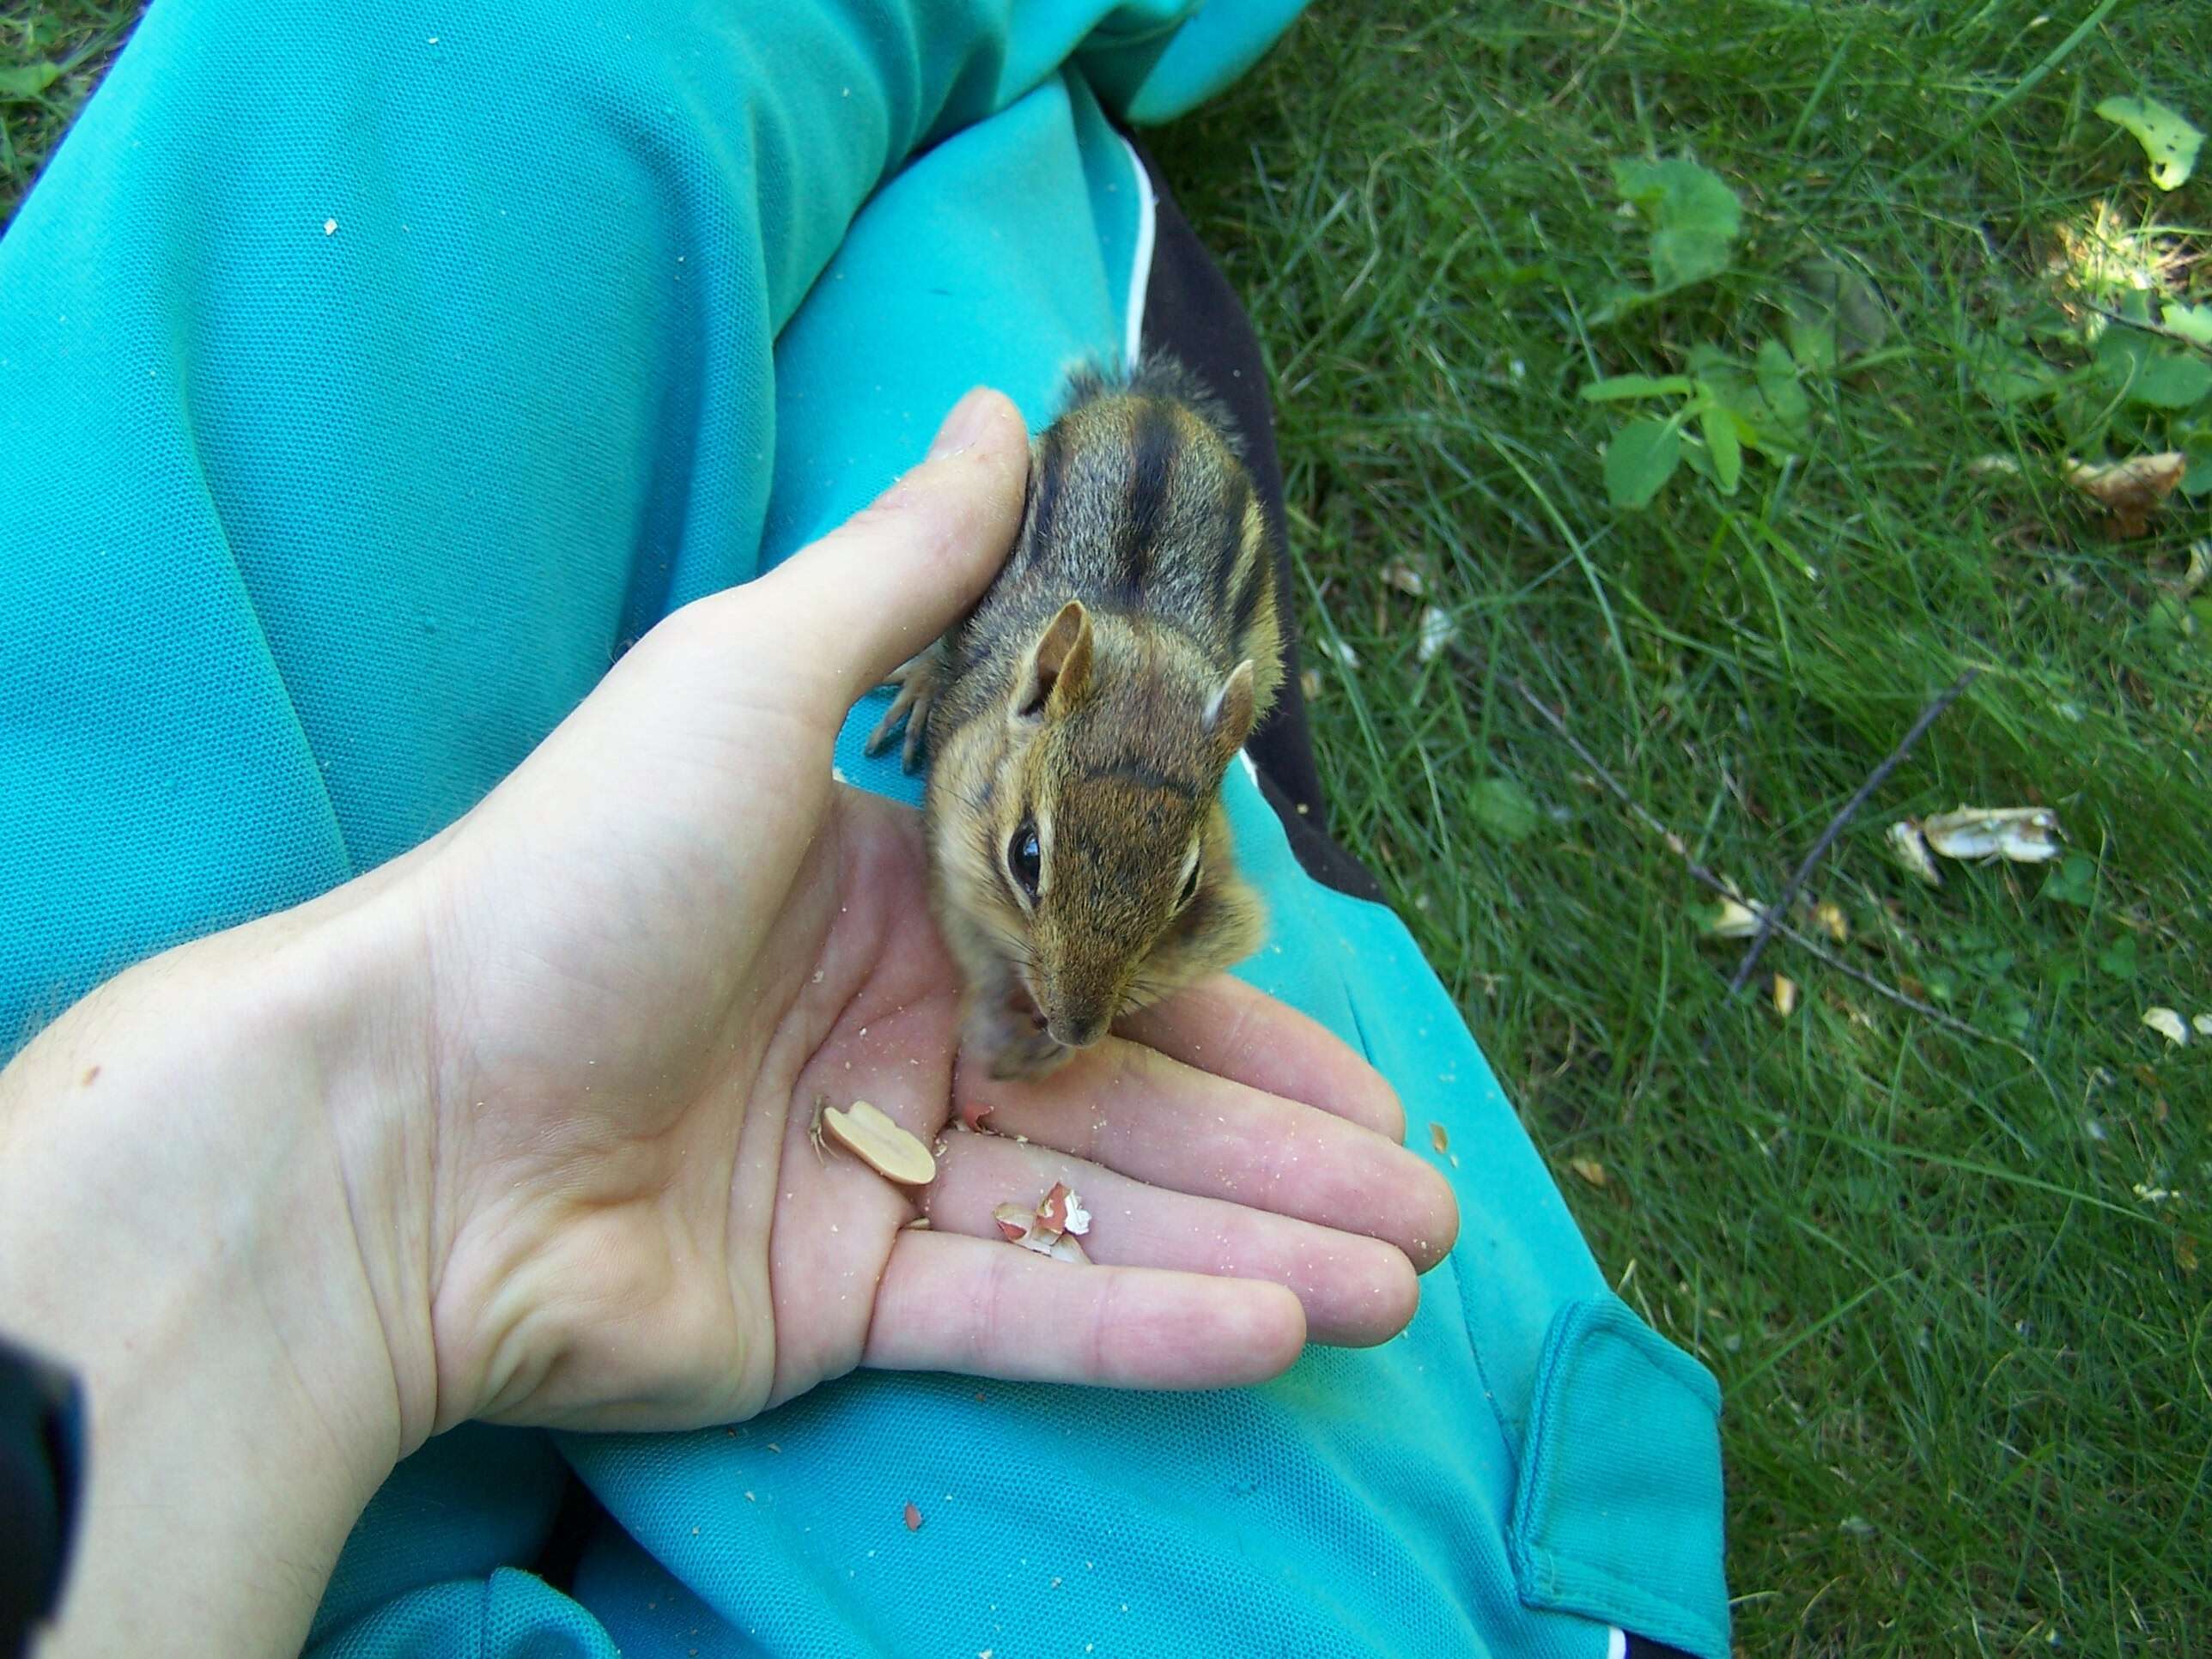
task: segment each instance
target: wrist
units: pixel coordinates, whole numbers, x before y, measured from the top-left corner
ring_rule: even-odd
[[[428,1181],[410,1167],[422,1112],[403,941],[388,904],[337,893],[311,906],[179,948],[122,975],[58,1019],[0,1074],[0,1326],[70,1364],[85,1383],[90,1421],[84,1528],[53,1652],[151,1650],[173,1641],[173,1607],[198,1608],[189,1646],[255,1652],[302,1636],[347,1530],[394,1462],[425,1437],[435,1410],[427,1332]]]

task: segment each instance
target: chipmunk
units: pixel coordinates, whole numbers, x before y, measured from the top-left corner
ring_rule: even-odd
[[[1193,375],[1173,360],[1153,357],[1115,376],[1086,368],[1071,375],[1061,413],[1034,441],[1023,524],[1006,565],[970,613],[893,676],[896,696],[866,745],[878,754],[905,722],[904,769],[931,757],[924,805],[933,912],[965,981],[964,1037],[997,1078],[1040,1078],[1104,1036],[1113,1020],[1233,964],[1256,949],[1265,929],[1261,902],[1237,870],[1219,791],[1225,769],[1275,699],[1283,675],[1280,627],[1267,522],[1227,416]]]

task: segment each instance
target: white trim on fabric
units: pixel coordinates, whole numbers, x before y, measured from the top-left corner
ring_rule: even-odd
[[[1134,147],[1125,138],[1120,140],[1129,161],[1137,187],[1138,221],[1125,325],[1125,363],[1134,364],[1141,348],[1143,323],[1156,237],[1156,202],[1149,177]]]
[[[1626,1659],[1627,1649],[1627,1639],[1625,1632],[1618,1628],[1609,1630],[1607,1659]]]

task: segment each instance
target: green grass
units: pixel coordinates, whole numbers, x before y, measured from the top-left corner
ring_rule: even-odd
[[[50,85],[18,88],[13,96],[0,91],[0,226],[4,226],[74,111],[88,94],[139,13],[139,4],[101,0],[13,0],[0,8],[0,71],[31,70],[46,64],[56,71]]]
[[[1310,17],[1237,90],[1163,138],[1163,162],[1254,311],[1272,358],[1312,639],[1350,646],[1357,667],[1322,660],[1316,730],[1342,835],[1376,866],[1455,992],[1623,1294],[1723,1382],[1732,1584],[1746,1653],[2201,1652],[2212,1628],[2212,1346],[2204,1251],[2212,1042],[2174,1051],[2137,1022],[2147,1005],[2210,1011],[2212,637],[2177,638],[2153,613],[2208,516],[2176,495],[2142,539],[2112,540],[2063,483],[1971,477],[1975,457],[2047,449],[2045,414],[2007,415],[1979,395],[1961,340],[2047,310],[2045,258],[2101,200],[2130,228],[2156,215],[2177,252],[2207,247],[2204,182],[2154,202],[2136,142],[2089,112],[2106,94],[2148,91],[2212,125],[2212,82],[2194,5],[2092,9],[1707,1],[1696,6],[1341,6]],[[1877,283],[1895,318],[1884,347],[1850,374],[1813,380],[1811,439],[1787,471],[1754,461],[1733,499],[1686,474],[1641,513],[1608,505],[1598,450],[1629,411],[1575,395],[1601,376],[1676,372],[1700,342],[1743,356],[1778,328],[1790,274],[1811,255],[1840,257]],[[1796,1012],[1721,994],[1741,947],[1699,941],[1700,891],[1507,685],[1523,680],[1702,861],[1769,897],[1932,696],[1971,665],[1983,675],[1856,818],[1809,884],[1849,918],[1851,961],[2020,1048],[1949,1032],[1778,942],[1763,960],[1804,988]],[[1643,234],[1616,214],[1612,160],[1674,155],[1703,161],[1741,194],[1746,233],[1727,275],[1606,326],[1593,319],[1608,290],[1644,278]],[[2084,861],[2055,885],[2045,868],[1952,866],[1929,891],[1884,857],[1889,823],[1960,804],[2055,805]],[[1420,612],[1433,602],[1457,620],[1455,648],[1419,663]],[[1384,580],[1396,560],[1426,574],[1426,599]]]
[[[2211,1012],[2212,634],[2167,597],[2208,526],[2204,501],[2172,497],[2141,538],[2116,538],[2042,461],[2066,441],[2058,410],[1993,404],[1972,342],[2051,319],[2045,258],[2101,204],[2185,261],[2212,244],[2206,180],[2159,197],[2133,140],[2090,112],[2108,94],[2148,92],[2212,126],[2212,76],[2198,4],[1846,3],[1453,7],[1411,1],[1321,9],[1220,102],[1156,138],[1185,205],[1249,300],[1272,359],[1310,641],[1351,647],[1356,666],[1316,653],[1318,732],[1340,833],[1376,868],[1457,996],[1623,1294],[1722,1378],[1738,1640],[1746,1654],[2202,1652],[2212,1616],[2212,1041],[2175,1050],[2138,1022],[2150,1004]],[[1607,504],[1600,448],[1636,410],[1577,398],[1602,375],[1674,373],[1701,343],[1741,356],[1781,329],[1790,275],[1814,254],[1839,258],[1879,284],[1893,320],[1881,346],[1840,374],[1809,376],[1809,435],[1786,466],[1753,459],[1733,497],[1686,472],[1641,512]],[[1965,1037],[1775,940],[1751,995],[1722,1000],[1740,946],[1700,940],[1701,891],[1507,686],[1527,682],[1698,859],[1768,897],[1929,698],[1969,665],[1982,677],[1855,819],[1808,888],[1848,918],[1846,959],[1994,1038]],[[1645,277],[1644,234],[1616,213],[1614,158],[1693,155],[1741,195],[1744,230],[1727,272],[1655,306],[1598,322],[1606,294]],[[1921,887],[1884,855],[1888,823],[1963,803],[2055,806],[2079,856],[2068,868],[1947,865],[1941,890]],[[9,179],[20,183],[82,76],[6,113]],[[127,7],[50,8],[43,51],[98,50]],[[1425,664],[1415,649],[1427,605],[1455,622],[1455,641]],[[2180,430],[2124,416],[2107,438],[2115,456]],[[2182,263],[2167,280],[2201,304],[2212,276]],[[1989,453],[2023,457],[2016,480],[1969,473]],[[1803,989],[1786,1019],[1770,997],[1775,970]],[[1385,580],[1400,562],[1425,576],[1423,599]],[[21,49],[21,21],[3,20],[0,64]]]

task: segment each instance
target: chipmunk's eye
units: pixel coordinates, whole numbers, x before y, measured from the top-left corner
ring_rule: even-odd
[[[1014,832],[1006,849],[1007,867],[1012,878],[1029,902],[1033,903],[1037,900],[1041,878],[1041,846],[1034,823],[1024,820]]]
[[[1198,892],[1202,873],[1202,860],[1194,859],[1174,906],[1174,914],[1179,914],[1191,903]]]

